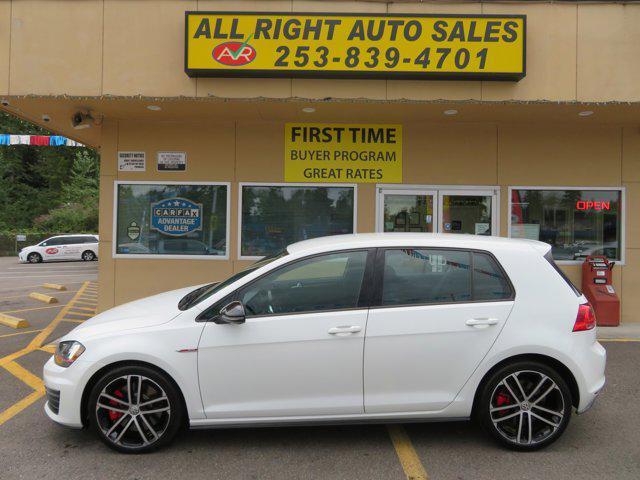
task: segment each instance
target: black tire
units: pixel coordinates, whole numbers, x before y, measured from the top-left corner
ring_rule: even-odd
[[[88,250],[83,252],[81,257],[83,261],[92,261],[96,259],[96,256],[94,252],[90,250]]]
[[[103,375],[94,386],[89,396],[87,408],[90,427],[107,446],[121,453],[148,453],[168,445],[175,437],[184,424],[184,410],[180,395],[174,383],[163,374],[150,367],[133,365],[118,367]],[[134,410],[131,406],[124,406],[129,401],[135,405],[137,394],[137,385],[136,378],[143,378],[140,396],[136,404],[154,403]],[[163,409],[169,407],[168,412],[144,413],[152,409]],[[104,393],[115,399],[122,398],[122,404],[108,399]],[[127,385],[131,385],[133,400],[129,396]],[[104,407],[97,405],[100,398],[100,405],[109,404]],[[161,399],[152,402],[154,396]],[[142,432],[137,428],[140,424]],[[108,436],[110,430],[114,431]],[[117,407],[118,411],[112,409]],[[107,392],[102,392],[106,388]]]
[[[29,254],[28,253],[27,260],[30,263],[41,263],[43,260],[42,256],[38,253],[37,252],[33,252]]]
[[[548,446],[560,437],[568,425],[572,412],[572,398],[570,390],[563,378],[553,369],[542,363],[534,361],[522,361],[502,367],[490,376],[481,387],[480,396],[475,412],[484,430],[498,442],[511,449],[521,451],[532,451]]]

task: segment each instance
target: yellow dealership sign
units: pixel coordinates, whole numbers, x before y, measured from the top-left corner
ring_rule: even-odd
[[[185,23],[185,71],[189,76],[276,77],[408,78],[518,80],[525,76],[525,53],[526,15],[375,15],[355,14],[186,12]]]
[[[362,124],[287,123],[285,127],[285,182],[366,183],[402,183],[402,125]]]

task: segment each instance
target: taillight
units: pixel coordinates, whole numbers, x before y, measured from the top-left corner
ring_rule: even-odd
[[[579,307],[578,312],[576,320],[574,324],[573,332],[586,331],[593,329],[596,325],[596,318],[594,310],[590,303],[580,304]]]

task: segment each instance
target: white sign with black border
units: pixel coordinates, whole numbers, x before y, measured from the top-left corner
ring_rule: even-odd
[[[131,171],[144,172],[146,169],[146,152],[122,151],[118,151],[118,171]]]
[[[186,169],[187,157],[186,152],[176,152],[162,151],[157,153],[157,171],[185,171]]]

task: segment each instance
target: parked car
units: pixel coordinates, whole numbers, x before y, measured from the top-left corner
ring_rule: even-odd
[[[411,233],[389,233],[327,237],[296,243],[221,282],[172,291],[118,306],[83,323],[60,340],[55,355],[45,364],[46,413],[54,421],[72,427],[90,426],[107,445],[121,452],[147,452],[170,442],[181,427],[220,427],[315,423],[477,419],[491,436],[506,446],[520,450],[539,449],[556,440],[566,428],[573,411],[584,413],[604,386],[605,350],[596,340],[594,310],[552,261],[549,245],[535,241],[481,236]]]
[[[78,234],[74,235],[60,235],[51,237],[35,245],[22,248],[18,254],[20,262],[37,263],[45,261],[72,261],[77,260],[90,261],[97,260],[98,256],[98,245],[99,239],[98,235],[86,234]]]

